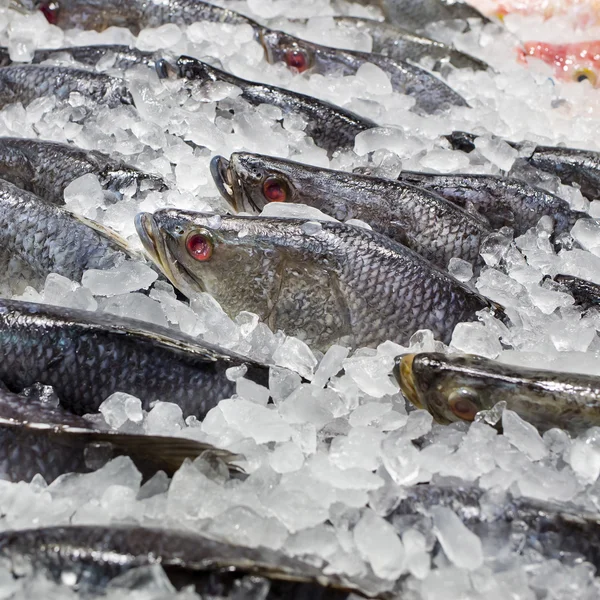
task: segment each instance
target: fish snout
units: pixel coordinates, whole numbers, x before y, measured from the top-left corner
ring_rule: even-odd
[[[135,220],[135,225],[136,231],[146,251],[153,256],[155,256],[157,251],[157,242],[160,234],[155,220],[152,214],[144,212],[136,215]]]
[[[228,203],[233,212],[238,212],[239,210],[234,192],[233,181],[231,170],[230,161],[221,156],[215,156],[210,163],[210,171],[214,182],[220,194]]]
[[[395,358],[395,365],[393,371],[394,376],[399,384],[403,394],[412,404],[418,408],[424,408],[419,398],[414,378],[413,369],[413,364],[416,354],[403,354]]]

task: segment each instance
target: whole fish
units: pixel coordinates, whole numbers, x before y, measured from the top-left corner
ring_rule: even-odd
[[[441,65],[448,62],[457,68],[470,68],[474,70],[486,70],[490,67],[483,61],[458,50],[454,47],[388,23],[375,20],[344,16],[338,16],[333,18],[337,26],[354,31],[359,31],[368,34],[372,40],[372,52],[381,54],[395,60],[403,61],[408,60],[418,62],[425,58],[436,59],[434,70],[438,70]]]
[[[193,584],[202,598],[260,598],[266,600],[301,600],[310,598],[316,600],[342,600],[361,590],[345,583],[336,575],[324,575],[322,569],[263,547],[251,548],[229,544],[184,531],[146,528],[134,525],[81,526],[59,526],[26,530],[0,532],[0,561],[14,567],[15,578],[41,572],[58,582],[65,583],[61,576],[66,571],[75,577],[72,585],[83,592],[103,589],[114,577],[133,569],[146,566],[160,565],[177,589]],[[29,571],[17,565],[30,565]]]
[[[289,68],[299,72],[309,71],[323,75],[354,75],[363,64],[370,63],[375,64],[390,76],[392,89],[415,98],[415,108],[421,112],[432,113],[453,106],[468,106],[467,102],[446,84],[424,69],[404,61],[394,60],[382,55],[341,49],[318,45],[279,31],[262,29],[260,33],[260,39],[265,49],[268,62],[273,63],[283,61]]]
[[[75,46],[52,49],[38,49],[34,53],[31,63],[38,64],[49,60],[56,61],[73,61],[89,67],[95,67],[102,61],[110,61],[108,66],[124,70],[142,64],[153,68],[159,53],[146,52],[124,45],[114,45],[103,45]],[[10,57],[9,49],[5,47],[0,47],[0,67],[16,64]]]
[[[326,102],[301,94],[266,84],[256,83],[239,78],[191,57],[181,56],[175,64],[179,76],[191,80],[198,85],[209,85],[214,82],[221,81],[237,86],[242,90],[241,97],[252,105],[267,104],[279,107],[284,114],[300,114],[307,120],[306,133],[311,136],[317,145],[326,149],[330,154],[339,149],[353,148],[356,135],[361,132],[377,126],[374,122]],[[159,61],[157,69],[162,77],[167,76],[171,66],[165,61]]]
[[[600,425],[600,378],[588,375],[549,371],[508,365],[475,355],[447,355],[439,353],[406,354],[398,358],[394,372],[404,394],[415,406],[428,410],[438,422],[445,424],[458,421],[473,421],[478,412],[491,409],[499,402],[506,402],[506,407],[542,430],[559,427],[573,433],[578,433],[590,427]]]
[[[482,174],[438,174],[402,171],[398,177],[400,181],[438,194],[486,220],[492,229],[499,229],[506,226],[512,228],[517,237],[536,225],[542,216],[549,215],[554,221],[554,235],[569,231],[577,219],[588,215],[571,210],[568,203],[550,192],[530,185],[518,179]]]
[[[105,461],[122,454],[130,455],[140,471],[148,477],[160,469],[172,475],[186,458],[193,459],[205,453],[230,461],[236,457],[223,450],[190,439],[126,433],[101,428],[82,417],[74,415],[59,407],[54,407],[37,399],[13,394],[0,388],[0,478],[12,481],[29,481],[38,473],[49,483],[66,472],[87,472],[99,466],[89,460],[88,452],[97,449]]]
[[[266,383],[269,369],[242,357],[172,330],[141,321],[92,312],[18,301],[0,300],[0,379],[10,391],[17,393],[37,383],[51,386],[63,407],[76,414],[95,412],[103,401],[114,392],[120,391],[139,397],[146,411],[155,400],[174,402],[180,406],[185,416],[194,415],[201,418],[222,399],[231,396],[236,385],[226,377],[226,370],[231,366],[248,365],[248,376],[261,383]]]
[[[520,151],[520,158],[515,163],[515,167],[519,169],[519,162],[524,162],[537,169],[556,175],[564,185],[576,184],[581,190],[582,194],[591,200],[600,198],[600,153],[595,151],[557,146],[548,146],[536,145],[529,142],[506,142]],[[475,149],[474,141],[477,135],[465,132],[456,131],[445,137],[454,148],[468,153]]]
[[[129,0],[125,3],[119,0],[13,0],[13,3],[25,10],[40,10],[50,23],[65,29],[75,28],[102,31],[111,26],[129,28],[136,36],[142,28],[157,27],[167,23],[186,25],[201,21],[205,21],[238,25],[247,24],[255,28],[259,27],[253,20],[231,10],[200,0]]]
[[[530,550],[534,558],[540,554],[548,559],[555,559],[568,564],[578,564],[584,559],[600,570],[600,521],[597,514],[567,503],[546,502],[525,497],[518,497],[504,491],[484,490],[472,485],[439,485],[429,484],[403,487],[398,504],[386,518],[401,532],[418,521],[431,523],[431,515],[441,508],[452,510],[467,528],[484,540],[493,540],[495,546],[504,554],[507,549],[518,556],[521,562]],[[439,552],[438,544],[433,553]]]
[[[472,19],[479,19],[487,23],[487,18],[469,3],[453,0],[351,0],[361,4],[374,5],[379,7],[383,13],[386,21],[413,31],[423,29],[431,23],[439,21],[450,21]]]
[[[84,272],[89,269],[105,269],[117,266],[129,257],[137,258],[128,248],[127,243],[116,234],[93,222],[77,216],[72,213],[10,183],[0,179],[0,256],[5,260],[16,258],[43,282],[49,273],[57,273],[75,281],[80,281]],[[38,285],[32,281],[29,285]]]
[[[59,100],[67,100],[71,93],[77,92],[95,103],[105,105],[112,108],[125,104],[133,104],[133,100],[127,89],[123,80],[102,73],[69,67],[34,65],[20,65],[0,67],[0,108],[10,104],[18,102],[27,105],[37,98],[50,95],[55,97]]]
[[[341,221],[360,219],[368,223],[373,229],[414,250],[441,268],[446,268],[450,259],[455,256],[475,264],[480,261],[479,246],[490,231],[481,220],[435,194],[396,181],[319,168],[283,159],[247,153],[234,153],[230,161],[216,156],[211,163],[211,172],[221,194],[237,211],[258,212],[269,202],[289,202],[310,205]]]
[[[518,51],[518,56],[520,61],[527,64],[529,58],[537,58],[553,67],[556,77],[562,80],[580,82],[589,81],[592,86],[597,87],[600,83],[599,73],[600,63],[600,40],[561,44],[555,44],[538,41],[526,41]]]
[[[100,152],[89,150],[83,150],[71,145],[35,139],[0,137],[0,177],[57,205],[64,205],[64,189],[74,180],[88,173],[95,174],[111,199],[122,199],[123,191],[132,186],[139,190],[149,190],[164,191],[169,186],[158,176],[149,174]]]
[[[213,295],[227,313],[233,316],[244,310],[255,313],[274,330],[281,329],[288,334],[298,336],[317,349],[325,349],[335,343],[352,346],[375,346],[388,339],[403,344],[419,329],[431,329],[440,340],[449,341],[457,322],[474,319],[477,311],[493,305],[411,250],[375,232],[334,222],[313,222],[300,219],[218,216],[164,208],[154,214],[142,213],[136,218],[136,228],[148,253],[173,283],[186,295],[204,291]]]

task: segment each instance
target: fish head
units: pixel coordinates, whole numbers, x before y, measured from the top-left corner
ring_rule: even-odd
[[[394,374],[405,397],[414,405],[431,413],[437,422],[444,424],[460,421],[473,421],[478,412],[491,409],[500,398],[493,396],[498,387],[488,366],[492,361],[473,355],[447,355],[440,353],[403,354],[396,359]]]
[[[177,59],[175,67],[167,61],[157,61],[157,68],[159,76],[164,77],[161,72],[164,62],[167,72],[174,68],[180,77],[201,82],[201,83],[218,81],[219,77],[219,70],[206,63],[195,58],[183,55]],[[159,68],[158,64],[161,63]]]
[[[136,218],[136,229],[147,253],[173,284],[187,296],[191,298],[202,292],[210,293],[228,314],[234,316],[243,310],[252,312],[265,319],[272,307],[271,297],[278,281],[281,253],[272,240],[278,234],[267,230],[259,220],[248,217],[226,216],[173,209],[162,209],[153,214],[145,213],[138,214]]]
[[[220,192],[235,210],[259,214],[267,203],[274,202],[286,202],[303,203],[314,179],[314,168],[291,161],[253,153],[242,152],[232,154],[229,161],[221,157],[216,157],[211,163],[211,173]],[[315,202],[305,202],[311,205]]]
[[[296,72],[301,73],[307,71],[313,67],[317,58],[316,46],[315,45],[280,31],[263,28],[259,33],[259,39],[265,51],[267,62],[274,64],[280,62],[284,62],[288,68]]]

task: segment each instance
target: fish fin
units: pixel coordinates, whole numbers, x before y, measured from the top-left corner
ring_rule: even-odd
[[[127,241],[114,231],[104,226],[97,222],[82,216],[82,215],[71,213],[73,217],[88,227],[96,231],[102,236],[107,238],[130,257],[138,259],[145,262],[143,255],[133,250],[130,246]]]

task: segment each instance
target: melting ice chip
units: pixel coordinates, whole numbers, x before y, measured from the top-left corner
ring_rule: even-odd
[[[157,273],[145,264],[135,261],[125,261],[120,265],[112,269],[103,270],[93,269],[88,270],[83,274],[82,281],[83,286],[89,289],[95,296],[113,296],[148,288],[158,277]]]

